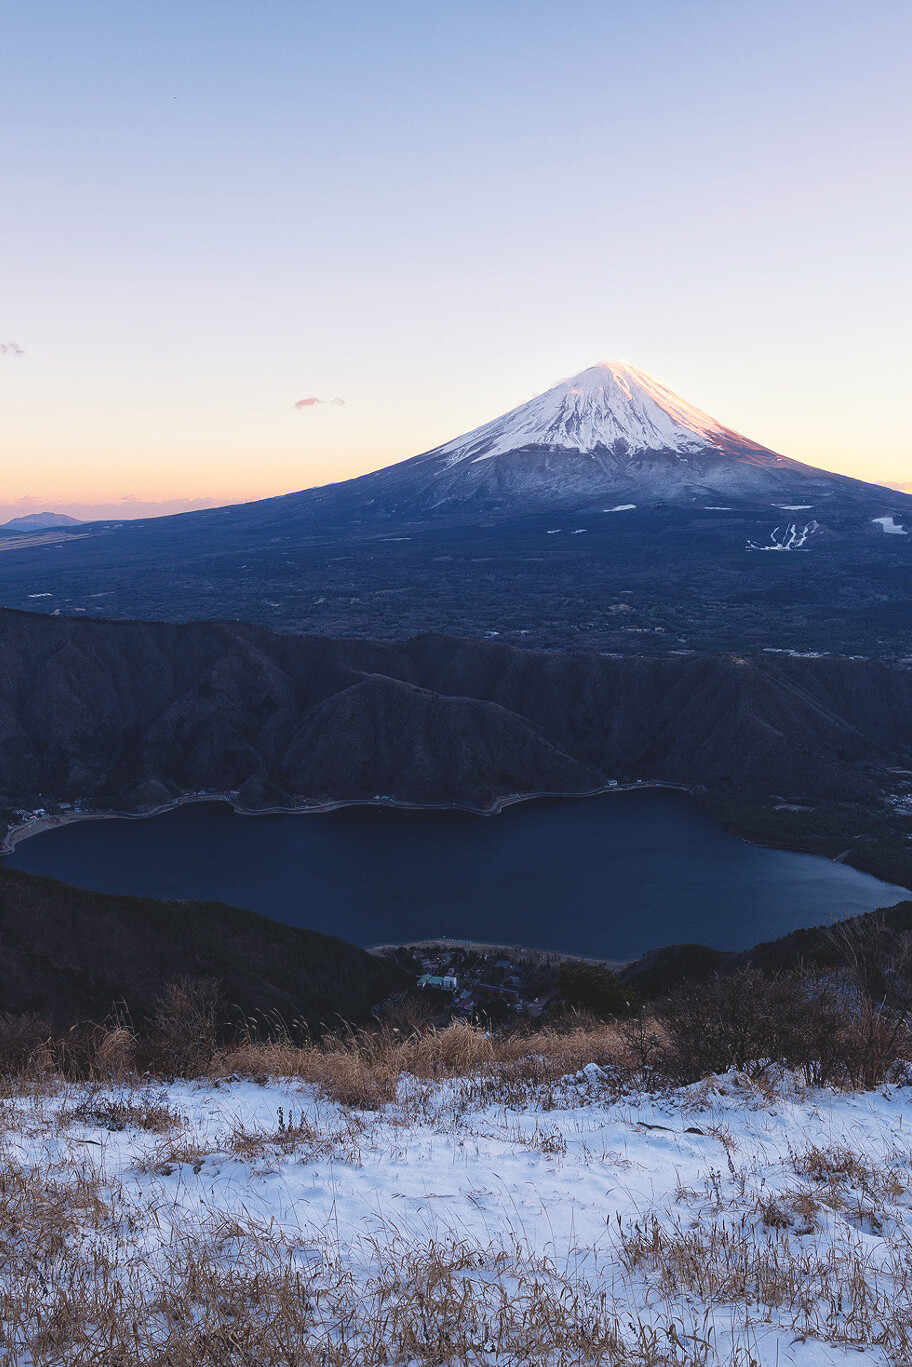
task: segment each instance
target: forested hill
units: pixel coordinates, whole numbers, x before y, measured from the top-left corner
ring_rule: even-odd
[[[0,1010],[14,1014],[34,1012],[54,1023],[68,1025],[83,1019],[103,1020],[113,1008],[124,1009],[137,1027],[150,1014],[171,982],[214,983],[223,1000],[223,1010],[236,1022],[240,1016],[304,1023],[312,1031],[368,1019],[373,1007],[412,979],[390,961],[330,936],[275,922],[254,913],[213,902],[168,901],[97,893],[0,867]]]

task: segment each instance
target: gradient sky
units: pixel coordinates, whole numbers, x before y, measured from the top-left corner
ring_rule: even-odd
[[[788,455],[869,479],[912,481],[909,404],[912,207],[912,5],[903,3],[653,0],[637,5],[581,0],[371,0],[191,0],[131,2],[30,0],[0,16],[0,505],[30,507],[119,501],[230,501],[279,493],[363,472],[442,443],[600,359],[625,357],[728,425]]]

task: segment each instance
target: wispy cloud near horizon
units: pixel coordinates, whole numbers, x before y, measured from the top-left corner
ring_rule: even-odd
[[[18,358],[24,358],[26,354],[23,348],[16,341],[8,341],[6,342],[0,342],[0,355],[9,355]]]
[[[342,398],[337,396],[328,401],[318,397],[308,397],[296,401],[294,405],[295,409],[305,409],[326,404],[327,403],[331,406],[345,406],[346,401]]]

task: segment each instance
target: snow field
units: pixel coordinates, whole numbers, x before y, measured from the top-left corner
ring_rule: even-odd
[[[625,361],[599,363],[558,384],[507,413],[428,453],[451,465],[466,461],[476,464],[529,445],[542,444],[558,448],[588,451],[623,440],[629,453],[657,449],[679,453],[700,450],[728,431],[719,423]]]
[[[905,1088],[855,1095],[801,1089],[788,1077],[772,1089],[733,1075],[663,1095],[616,1095],[604,1072],[592,1066],[519,1105],[492,1104],[474,1079],[433,1084],[402,1078],[397,1103],[378,1113],[349,1111],[294,1080],[177,1083],[148,1092],[75,1087],[4,1102],[0,1201],[4,1363],[81,1362],[438,1363],[802,1364],[912,1361],[912,1141]],[[237,1357],[206,1356],[213,1337],[239,1345]]]

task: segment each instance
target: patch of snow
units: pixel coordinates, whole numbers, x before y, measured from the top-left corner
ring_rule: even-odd
[[[767,543],[747,542],[747,549],[762,551],[789,551],[805,548],[807,541],[819,528],[819,524],[814,520],[799,528],[797,524],[790,524],[783,529],[779,527],[774,528]]]
[[[610,513],[624,511],[633,510],[638,506],[634,504],[624,504],[620,505],[616,505],[615,507],[603,509],[603,513]]]
[[[766,646],[762,648],[764,653],[780,653],[795,658],[812,659],[827,658],[831,652],[807,651],[800,651],[790,648],[778,648]],[[859,657],[846,657],[849,658],[861,658]]]
[[[908,534],[904,526],[895,522],[893,516],[885,516],[872,519],[875,524],[880,525],[884,533],[896,535],[906,535]]]
[[[806,510],[810,509],[814,505],[794,505],[774,504],[773,506],[785,510],[793,511]]]

